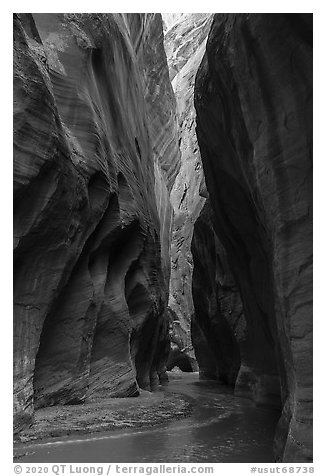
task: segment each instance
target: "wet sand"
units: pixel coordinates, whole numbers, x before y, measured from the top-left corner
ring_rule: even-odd
[[[58,438],[118,430],[126,428],[136,428],[151,427],[170,420],[178,420],[191,414],[192,408],[190,399],[179,395],[163,391],[161,387],[157,392],[142,391],[139,397],[104,399],[80,405],[73,405],[55,406],[40,409],[35,412],[35,420],[32,426],[20,434],[14,441],[14,461],[26,453],[27,443],[42,441],[44,443],[57,440]]]
[[[194,462],[273,462],[273,437],[279,414],[275,409],[258,407],[249,400],[234,396],[231,389],[213,382],[198,381],[198,374],[170,374],[170,385],[153,394],[146,392],[137,398],[127,399],[113,399],[85,405],[47,408],[37,412],[35,425],[22,436],[26,443],[19,442],[15,446],[15,458],[23,462]]]

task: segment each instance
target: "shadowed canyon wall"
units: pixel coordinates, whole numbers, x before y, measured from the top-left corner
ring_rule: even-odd
[[[20,14],[14,16],[14,396],[15,432],[32,421],[34,408],[58,404],[74,404],[102,397],[137,396],[141,388],[151,390],[166,379],[165,370],[177,364],[184,371],[196,370],[196,357],[201,378],[212,378],[235,387],[235,394],[252,398],[256,403],[278,405],[282,410],[275,440],[275,455],[278,460],[298,462],[312,459],[312,176],[312,18],[310,14],[164,14],[165,42],[160,14]]]
[[[239,370],[241,361],[240,344],[246,340],[246,325],[241,298],[230,269],[225,251],[214,230],[212,210],[208,199],[195,224],[191,248],[194,265],[192,287],[194,306],[194,312],[191,324],[191,334],[201,378],[218,380],[219,382],[234,386]]]
[[[19,430],[31,421],[34,407],[79,402],[101,396],[137,396],[140,388],[152,389],[164,375],[169,348],[167,307],[170,260],[171,208],[168,195],[179,167],[175,102],[168,74],[160,14],[21,14],[14,16],[14,232],[15,240],[14,263],[14,396],[15,430]]]
[[[197,115],[197,134],[212,211],[207,219],[203,214],[196,224],[193,247],[195,265],[193,286],[196,312],[200,309],[209,325],[212,312],[219,315],[219,275],[224,266],[223,261],[219,264],[220,250],[216,237],[225,250],[228,262],[241,296],[245,321],[240,337],[236,336],[241,362],[235,385],[235,392],[250,396],[259,403],[271,401],[280,393],[283,409],[275,440],[276,457],[285,461],[309,461],[312,457],[312,97],[312,14],[216,14],[207,43],[206,52],[196,77],[195,100]],[[237,347],[229,331],[237,328],[233,319],[213,319],[218,332],[224,325],[223,335],[229,339],[228,353],[207,359],[208,369],[223,365],[227,378],[232,380],[239,357],[229,350]],[[205,291],[200,295],[196,275],[207,278]],[[222,353],[224,343],[217,337],[215,341]],[[212,310],[208,308],[213,302],[217,308]],[[215,290],[211,285],[215,280]]]

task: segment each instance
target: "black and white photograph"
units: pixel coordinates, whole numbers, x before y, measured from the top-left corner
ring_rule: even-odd
[[[240,475],[287,471],[313,474],[313,23],[314,13],[89,13],[77,10],[73,13],[13,13],[13,436],[13,459],[15,474],[119,474],[122,463],[145,465],[156,464],[158,472],[225,474],[214,468],[215,463],[249,463]],[[113,4],[100,5],[109,11]],[[165,5],[151,4],[153,10]]]

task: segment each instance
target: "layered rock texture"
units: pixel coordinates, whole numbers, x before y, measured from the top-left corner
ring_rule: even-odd
[[[193,263],[191,249],[191,242],[194,224],[205,202],[206,190],[205,183],[195,129],[194,87],[196,74],[205,50],[205,46],[212,18],[211,14],[183,14],[175,15],[163,14],[163,21],[167,24],[172,21],[172,26],[166,31],[164,41],[172,84],[175,95],[177,107],[179,131],[179,144],[181,156],[180,169],[171,191],[170,197],[173,210],[173,217],[171,251],[171,271],[169,305],[171,318],[171,339],[175,358],[190,362],[190,368],[197,371],[191,336],[191,319],[194,313],[192,295],[192,277]]]
[[[168,62],[171,81],[179,74],[179,78],[175,82],[180,83],[182,77],[181,70],[189,63],[183,72],[188,77],[183,83],[185,94],[184,102],[189,102],[187,91],[194,87],[194,79],[189,73],[190,69],[195,77],[200,62],[204,53],[207,38],[213,15],[205,13],[182,13],[180,14],[163,14],[163,22],[165,26],[165,35],[164,44]],[[178,85],[179,94],[182,86]],[[176,92],[176,86],[172,87]]]
[[[175,102],[169,78],[164,48],[161,15],[153,14],[22,14],[14,16],[14,227],[15,242],[14,265],[14,407],[16,432],[31,421],[34,407],[81,402],[99,397],[136,396],[140,388],[153,389],[160,378],[164,378],[165,364],[169,351],[167,307],[170,259],[169,249],[171,222],[170,191],[179,167]]]
[[[214,230],[213,215],[209,200],[207,200],[203,209],[195,224],[191,249],[193,257],[194,267],[192,281],[192,287],[194,306],[194,312],[191,323],[191,335],[196,357],[199,367],[200,377],[204,379],[213,379],[225,384],[234,385],[239,371],[241,361],[240,348],[242,344],[246,339],[246,321],[244,315],[241,297],[233,278],[225,251]]]
[[[184,372],[198,369],[201,376],[234,386],[236,394],[252,398],[256,403],[278,405],[282,410],[275,440],[276,459],[291,463],[312,460],[312,16],[308,14],[215,14],[165,14],[163,19],[157,14],[14,14],[14,405],[16,433],[31,422],[35,408],[59,404],[96,403],[103,397],[137,396],[141,388],[151,390],[166,379],[165,369],[178,365]]]
[[[206,53],[196,77],[195,102],[197,113],[197,133],[212,211],[200,217],[196,227],[193,249],[195,254],[194,289],[195,307],[198,313],[207,311],[205,318],[208,324],[212,313],[218,315],[220,286],[212,287],[212,282],[221,283],[220,275],[225,266],[215,234],[223,247],[236,285],[240,293],[245,321],[242,326],[233,321],[240,312],[239,302],[235,304],[237,311],[230,319],[215,318],[217,351],[224,355],[212,357],[205,363],[209,372],[216,361],[226,381],[236,379],[235,388],[237,393],[250,396],[257,402],[273,402],[280,395],[283,409],[275,441],[276,457],[285,461],[307,461],[312,459],[312,157],[312,14],[217,14],[214,19],[207,43]],[[199,274],[207,287],[201,295],[195,273]],[[220,333],[231,342],[224,351]],[[234,332],[240,325],[240,332],[235,345]],[[208,304],[215,303],[216,309],[208,309]]]

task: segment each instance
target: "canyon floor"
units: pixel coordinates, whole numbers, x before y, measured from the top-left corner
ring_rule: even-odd
[[[280,412],[267,407],[257,407],[251,400],[235,396],[230,388],[212,381],[200,381],[197,373],[171,372],[169,384],[157,392],[150,394],[146,392],[134,399],[131,406],[130,399],[113,399],[86,405],[47,408],[36,412],[36,421],[29,431],[24,433],[25,442],[15,443],[14,459],[20,462],[79,462],[133,462],[273,462],[273,437]]]
[[[32,426],[20,434],[14,442],[14,460],[29,454],[28,443],[42,441],[42,443],[54,441],[63,437],[89,434],[93,433],[111,431],[127,428],[134,428],[151,427],[173,419],[177,420],[190,415],[192,410],[191,400],[189,396],[162,391],[162,386],[155,392],[141,390],[140,397],[99,399],[95,401],[79,405],[59,405],[39,409],[35,413],[35,420]],[[176,379],[180,372],[170,372],[170,380]]]

